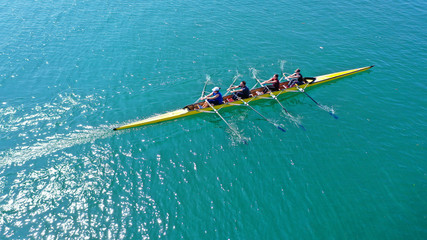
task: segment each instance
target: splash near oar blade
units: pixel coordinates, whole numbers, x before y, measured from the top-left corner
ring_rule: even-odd
[[[218,110],[214,108],[214,107],[211,103],[210,104],[208,100],[205,100],[205,101],[209,106],[226,124],[242,141],[243,143],[247,144],[246,140],[233,128],[232,127],[223,117],[218,111]]]
[[[332,111],[325,108],[326,107],[320,104],[309,95],[305,92],[305,90],[299,87],[298,84],[295,84],[295,85],[299,91],[303,93],[308,97],[318,106],[322,109],[328,112],[332,116],[336,119],[338,119],[338,115],[337,117]]]
[[[284,132],[285,132],[287,131],[278,125],[279,124],[274,123],[259,112],[250,105],[245,101],[237,96],[236,94],[232,93],[232,94],[246,105],[263,118],[268,122],[272,124],[280,130]]]
[[[287,110],[278,99],[277,96],[272,93],[270,89],[267,88],[269,87],[264,86],[261,81],[257,78],[255,74],[253,74],[253,75],[256,80],[263,88],[267,90],[270,95],[282,108],[291,119],[295,119],[294,118]],[[304,130],[306,129],[301,125],[302,124],[297,123],[301,129],[302,128]]]

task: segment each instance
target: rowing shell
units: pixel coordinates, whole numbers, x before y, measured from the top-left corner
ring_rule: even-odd
[[[193,115],[205,112],[210,112],[214,110],[211,108],[206,108],[200,109],[198,105],[203,105],[203,101],[197,103],[185,106],[184,108],[151,117],[115,128],[112,130],[120,130],[142,126],[166,121],[184,117]],[[307,85],[301,85],[304,89],[310,87],[311,87],[354,74],[367,70],[374,66],[369,66],[365,67],[359,68],[323,75],[312,78],[306,78],[311,80]],[[244,101],[249,102],[264,99],[271,98],[269,93],[263,93],[263,87],[251,90],[251,96]],[[216,109],[220,109],[244,104],[242,100],[233,101],[232,95],[228,95],[224,97],[223,96],[224,104],[212,106]],[[286,93],[298,91],[299,90],[295,87],[286,88],[289,82],[284,82],[280,84],[280,88],[278,91],[272,92],[275,96],[278,96]]]

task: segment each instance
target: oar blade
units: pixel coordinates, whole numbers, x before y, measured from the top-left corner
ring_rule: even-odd
[[[336,119],[338,119],[338,116],[331,112],[328,113]]]
[[[279,126],[276,127],[283,132],[286,132],[286,130]]]

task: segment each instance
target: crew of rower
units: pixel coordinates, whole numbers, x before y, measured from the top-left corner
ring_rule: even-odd
[[[214,87],[211,93],[204,97],[200,98],[200,100],[206,100],[202,106],[199,105],[199,108],[205,108],[209,106],[208,101],[212,105],[218,105],[223,104],[223,98],[219,87]],[[250,97],[250,89],[246,86],[246,82],[242,81],[239,85],[230,87],[228,90],[232,93],[233,100],[244,99]],[[301,76],[300,69],[296,69],[294,73],[288,76],[284,74],[283,75],[289,82],[286,88],[290,88],[296,84],[301,85],[306,83],[306,80]],[[270,85],[265,85],[263,92],[265,93],[271,91],[278,91],[280,87],[279,75],[275,74],[272,78],[261,83],[262,85],[267,84],[272,84]],[[238,88],[238,90],[232,90]]]

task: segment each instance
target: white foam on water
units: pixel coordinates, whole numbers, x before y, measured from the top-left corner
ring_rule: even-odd
[[[320,107],[324,110],[333,114],[335,114],[335,109],[334,111],[333,107],[331,107],[324,105],[320,104]]]
[[[285,60],[279,60],[280,68],[283,73],[284,71],[284,66],[286,62]]]
[[[67,134],[56,134],[37,141],[34,145],[21,145],[7,151],[0,153],[0,157],[2,160],[0,163],[0,169],[8,165],[24,165],[27,161],[52,154],[58,151],[74,146],[93,142],[98,139],[103,139],[118,133],[113,131],[110,127],[105,126],[97,128],[87,127],[83,130],[76,130]]]

